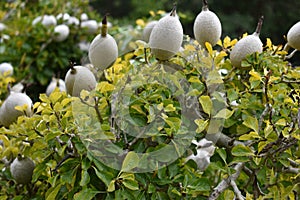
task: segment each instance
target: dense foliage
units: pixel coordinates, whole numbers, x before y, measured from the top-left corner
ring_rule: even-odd
[[[285,58],[287,52],[283,51],[283,45],[273,45],[271,39],[265,41],[263,52],[250,55],[243,61],[241,69],[233,67],[229,59],[229,53],[238,40],[226,36],[213,48],[208,42],[204,48],[189,36],[185,35],[182,50],[168,61],[163,62],[157,61],[151,53],[147,43],[133,39],[138,36],[145,24],[145,20],[137,20],[137,24],[132,27],[114,25],[109,31],[118,41],[120,55],[114,65],[98,75],[98,83],[96,89],[90,92],[82,91],[80,97],[73,97],[56,89],[49,97],[41,91],[33,106],[34,113],[32,117],[21,116],[10,127],[0,127],[1,152],[0,193],[1,199],[176,199],[296,199],[300,193],[299,182],[300,152],[299,87],[300,71],[297,66],[292,66]],[[94,37],[74,27],[69,39],[61,43],[46,43],[51,30],[41,26],[32,27],[31,22],[39,13],[57,14],[61,12],[70,12],[75,15],[86,12],[95,18],[101,18],[92,11],[88,11],[87,2],[75,1],[62,7],[57,1],[52,1],[45,10],[41,10],[48,0],[36,7],[29,3],[16,2],[2,5],[4,9],[2,16],[7,16],[10,7],[14,11],[9,18],[8,31],[1,33],[9,35],[10,39],[0,43],[0,60],[12,62],[16,70],[14,77],[2,76],[0,80],[1,101],[5,99],[7,85],[15,79],[19,81],[30,74],[29,81],[43,85],[47,84],[54,73],[60,73],[62,77],[67,71],[69,59],[79,60],[86,55],[77,45],[81,37],[89,41]],[[10,172],[10,163],[19,155],[29,157],[34,161],[35,167],[31,183],[25,185],[17,184]],[[196,162],[186,158],[198,149],[192,140],[199,140],[203,138],[213,141],[216,148],[206,169],[200,170]],[[149,20],[160,17],[161,12],[153,13]]]

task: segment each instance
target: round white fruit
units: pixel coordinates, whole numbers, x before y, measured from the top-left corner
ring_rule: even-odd
[[[82,13],[80,17],[81,21],[85,21],[88,20],[88,15],[86,13]]]
[[[79,19],[73,16],[70,16],[69,20],[67,22],[68,25],[73,25],[78,26],[80,23]]]
[[[64,20],[64,22],[69,20],[70,19],[70,15],[67,13],[59,13],[56,17],[57,20],[61,20],[61,18],[63,22]]]
[[[39,16],[33,20],[32,25],[34,25],[38,23],[40,23],[44,25],[45,27],[56,26],[57,22],[56,18],[52,15],[42,15],[44,16]]]
[[[92,90],[96,87],[97,82],[95,77],[93,73],[87,68],[82,66],[73,66],[73,68],[69,69],[65,77],[65,81],[67,93],[71,94],[70,95],[79,97],[80,96],[80,92],[83,90],[91,91]]]
[[[0,66],[0,72],[2,75],[6,75],[10,76],[13,75],[13,67],[10,63],[4,62],[5,63],[1,63]]]
[[[33,104],[32,101],[29,96],[28,97],[25,93],[15,92],[11,91],[9,95],[5,101],[3,103],[0,109],[0,123],[6,127],[8,127],[8,126],[16,121],[18,117],[23,115],[30,116],[32,115],[32,108]],[[16,106],[23,106],[26,105],[26,110],[25,108],[24,112],[15,109]]]
[[[247,36],[238,41],[233,48],[230,54],[230,59],[233,66],[237,67],[241,67],[241,63],[243,59],[245,59],[246,56],[252,54],[256,52],[261,53],[263,49],[263,45],[259,37],[254,33],[255,34],[249,35]]]
[[[164,17],[159,20],[158,22],[154,27],[150,35],[149,44],[151,51],[155,56],[157,59],[162,60],[167,60],[176,54],[179,50],[182,44],[183,38],[183,29],[181,24],[177,16],[178,15],[172,16],[172,14]]]
[[[221,36],[222,30],[221,22],[215,13],[211,11],[207,10],[202,10],[197,16],[194,22],[194,26],[193,29],[195,37],[199,44],[203,47],[205,47],[205,42],[208,42],[213,46],[217,43]]]
[[[28,157],[22,158],[17,157],[14,160],[11,164],[10,169],[12,176],[18,184],[27,184],[31,182],[33,173],[35,166],[34,162],[29,158]]]
[[[116,60],[118,56],[118,48],[117,44],[115,40],[111,35],[107,34],[104,37],[100,34],[98,34],[92,41],[90,45],[88,54],[90,62],[94,65],[95,68],[99,70],[103,70],[107,68],[113,64]]]
[[[295,49],[300,50],[300,21],[299,21],[290,28],[287,35],[287,39],[288,45]]]
[[[53,40],[57,42],[60,42],[66,40],[69,35],[70,31],[68,26],[64,24],[59,24],[61,25],[57,25],[54,29],[54,33]]]
[[[2,23],[0,23],[0,32],[1,32],[6,29],[6,25]]]
[[[60,92],[61,91],[66,91],[66,86],[64,80],[55,78],[52,78],[52,80],[49,84],[46,89],[46,95],[49,96],[50,96],[50,94],[56,89],[54,88],[58,88]]]
[[[81,24],[81,28],[85,29],[88,32],[86,33],[92,34],[96,33],[98,30],[98,24],[96,20],[89,20],[85,21],[82,21]]]
[[[152,21],[148,23],[147,24],[144,28],[143,33],[143,39],[145,42],[149,42],[150,35],[154,27],[158,22],[159,21],[154,20],[156,21]]]

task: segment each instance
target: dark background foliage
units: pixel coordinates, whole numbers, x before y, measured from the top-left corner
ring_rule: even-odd
[[[222,24],[223,31],[222,36],[224,37],[228,35],[232,38],[237,38],[242,36],[242,34],[246,32],[250,34],[254,32],[258,19],[262,14],[264,17],[264,22],[261,33],[261,38],[264,43],[266,38],[272,38],[273,44],[285,44],[285,36],[290,27],[300,19],[299,13],[300,1],[298,0],[254,0],[250,1],[230,0],[208,0],[209,8],[217,14]],[[166,0],[155,1],[151,0],[98,0],[92,0],[90,4],[102,14],[109,12],[113,18],[133,23],[137,18],[141,18],[149,16],[149,10],[164,10],[168,11],[172,8],[174,1]],[[197,14],[201,11],[202,5],[202,0],[191,0],[187,1],[179,0],[177,2],[178,7],[177,9],[181,16],[181,20],[186,34],[193,36],[193,22]],[[297,62],[299,65],[299,60]]]
[[[290,27],[299,20],[299,11],[300,1],[296,0],[258,0],[246,1],[232,0],[228,1],[216,0],[208,0],[209,8],[218,15],[223,25],[223,36],[228,35],[232,37],[238,37],[246,32],[250,33],[254,32],[258,18],[262,15],[264,15],[265,19],[261,34],[262,39],[268,37],[272,36],[272,40],[277,43],[284,43],[284,36]],[[113,0],[92,0],[91,5],[101,13],[109,12],[115,18],[125,18],[129,20],[134,20],[149,15],[149,10],[172,10],[173,2],[169,0],[162,0],[158,1],[146,0],[141,1],[139,0]],[[178,7],[178,12],[184,13],[183,25],[185,29],[186,34],[192,35],[192,27],[195,16],[201,11],[202,3],[200,0],[194,0],[184,1],[177,1]]]

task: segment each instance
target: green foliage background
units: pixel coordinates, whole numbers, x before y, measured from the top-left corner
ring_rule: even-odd
[[[56,15],[61,12],[68,12],[79,17],[81,13],[86,12],[90,18],[100,20],[102,16],[89,7],[87,1],[73,1],[63,4],[59,1],[52,1],[1,3],[1,18],[13,11],[5,21],[9,28],[2,33],[9,35],[11,39],[0,44],[0,61],[10,61],[16,70],[14,77],[2,76],[0,80],[1,104],[7,94],[6,86],[10,82],[19,81],[27,77],[27,81],[38,85],[26,92],[35,97],[33,109],[35,113],[30,117],[22,116],[9,127],[0,127],[1,152],[0,175],[0,199],[169,199],[234,199],[237,195],[250,199],[297,199],[300,193],[299,183],[300,167],[299,115],[300,93],[299,86],[300,72],[298,66],[289,64],[284,58],[287,52],[282,51],[282,46],[272,42],[273,35],[264,41],[264,52],[251,54],[243,61],[241,69],[233,67],[229,59],[229,53],[237,41],[236,37],[223,37],[216,47],[202,47],[189,36],[185,36],[183,48],[176,56],[166,62],[158,62],[151,53],[147,44],[137,40],[146,21],[161,17],[161,12],[148,13],[151,6],[165,5],[164,1],[155,4],[151,1],[146,9],[140,9],[141,14],[146,10],[147,14],[134,18],[134,23],[128,24],[118,19],[112,19],[113,26],[109,31],[118,41],[120,56],[114,65],[107,69],[92,92],[83,91],[80,98],[71,96],[57,90],[48,97],[37,87],[46,85],[54,73],[59,73],[62,78],[68,69],[68,62],[71,58],[80,63],[86,56],[86,52],[78,50],[77,42],[81,39],[91,40],[95,35],[88,35],[84,30],[73,28],[67,41],[60,43],[47,43],[52,31],[41,26],[32,27],[31,22],[36,16],[47,13]],[[173,162],[165,167],[148,172],[134,173],[135,168],[144,166],[138,153],[143,152],[151,153],[173,142],[182,154]],[[189,143],[186,149],[180,149],[193,138],[185,137],[191,135],[198,140],[205,137],[210,138],[216,143],[216,149],[206,170],[201,172],[193,160],[185,160],[189,153],[197,151],[195,145]],[[30,157],[36,164],[31,183],[24,185],[17,184],[10,173],[9,164],[18,154]],[[119,148],[105,148],[106,154],[112,155],[124,150],[128,152],[122,160],[114,160],[113,164],[119,164],[120,168],[110,168],[101,162],[102,151],[97,148],[98,142],[112,144]],[[150,124],[160,118],[164,123],[144,138],[134,137],[126,132],[126,127],[141,128]],[[183,118],[183,107],[175,95],[180,95],[185,99],[196,99],[198,105],[188,110],[191,118]],[[115,102],[119,103],[120,112],[112,112]],[[171,84],[160,84],[166,76]],[[167,154],[161,160],[172,159],[173,155]],[[189,84],[184,88],[181,83],[183,79]],[[225,70],[229,73],[220,74],[218,70]],[[126,1],[113,1],[121,5]],[[136,6],[142,1],[134,1]],[[116,91],[120,93],[116,101]],[[193,113],[198,109],[200,113]]]

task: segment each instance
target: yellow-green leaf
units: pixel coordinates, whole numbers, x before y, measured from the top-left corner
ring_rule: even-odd
[[[205,42],[205,46],[210,56],[214,55],[213,54],[213,51],[212,46],[209,42]]]
[[[209,115],[211,114],[212,108],[212,102],[210,97],[205,95],[199,97],[199,101],[202,107],[203,111]]]
[[[249,134],[245,134],[240,136],[239,139],[240,140],[253,140],[254,139],[261,138],[257,132],[251,131]]]
[[[262,80],[261,75],[257,72],[253,70],[252,70],[248,73],[252,76],[251,77],[250,79],[253,81],[261,81]]]
[[[258,120],[255,118],[250,116],[246,116],[248,117],[244,120],[243,125],[244,125],[258,133],[259,130],[257,129],[259,129],[258,124]]]
[[[283,118],[279,119],[275,124],[281,126],[285,126],[286,124],[286,120]]]
[[[100,93],[110,92],[108,91],[113,91],[114,89],[114,85],[113,85],[106,81],[103,81],[98,84],[97,85],[96,90],[102,92]]]
[[[237,156],[254,156],[254,154],[252,150],[251,151],[250,147],[242,145],[237,145],[233,147],[231,153],[232,151],[232,155]]]
[[[139,156],[133,151],[129,151],[131,152],[128,152],[124,160],[123,161],[121,171],[124,172],[128,172],[132,170],[134,168],[138,166],[139,162]]]
[[[227,57],[227,53],[223,51],[222,51],[215,57],[214,61],[215,65],[219,65],[222,60],[223,60],[226,55]]]
[[[174,104],[169,104],[164,108],[165,112],[171,112],[176,111],[176,108],[172,105]]]
[[[205,131],[205,127],[206,128],[208,124],[208,120],[198,119],[196,119],[195,122],[197,124],[198,128],[196,129],[196,133],[201,133],[204,129]]]
[[[231,111],[225,108],[221,110],[213,117],[215,118],[228,119],[232,116],[234,112],[233,110]]]
[[[107,190],[108,192],[112,192],[115,191],[115,180],[112,180],[109,185]]]

